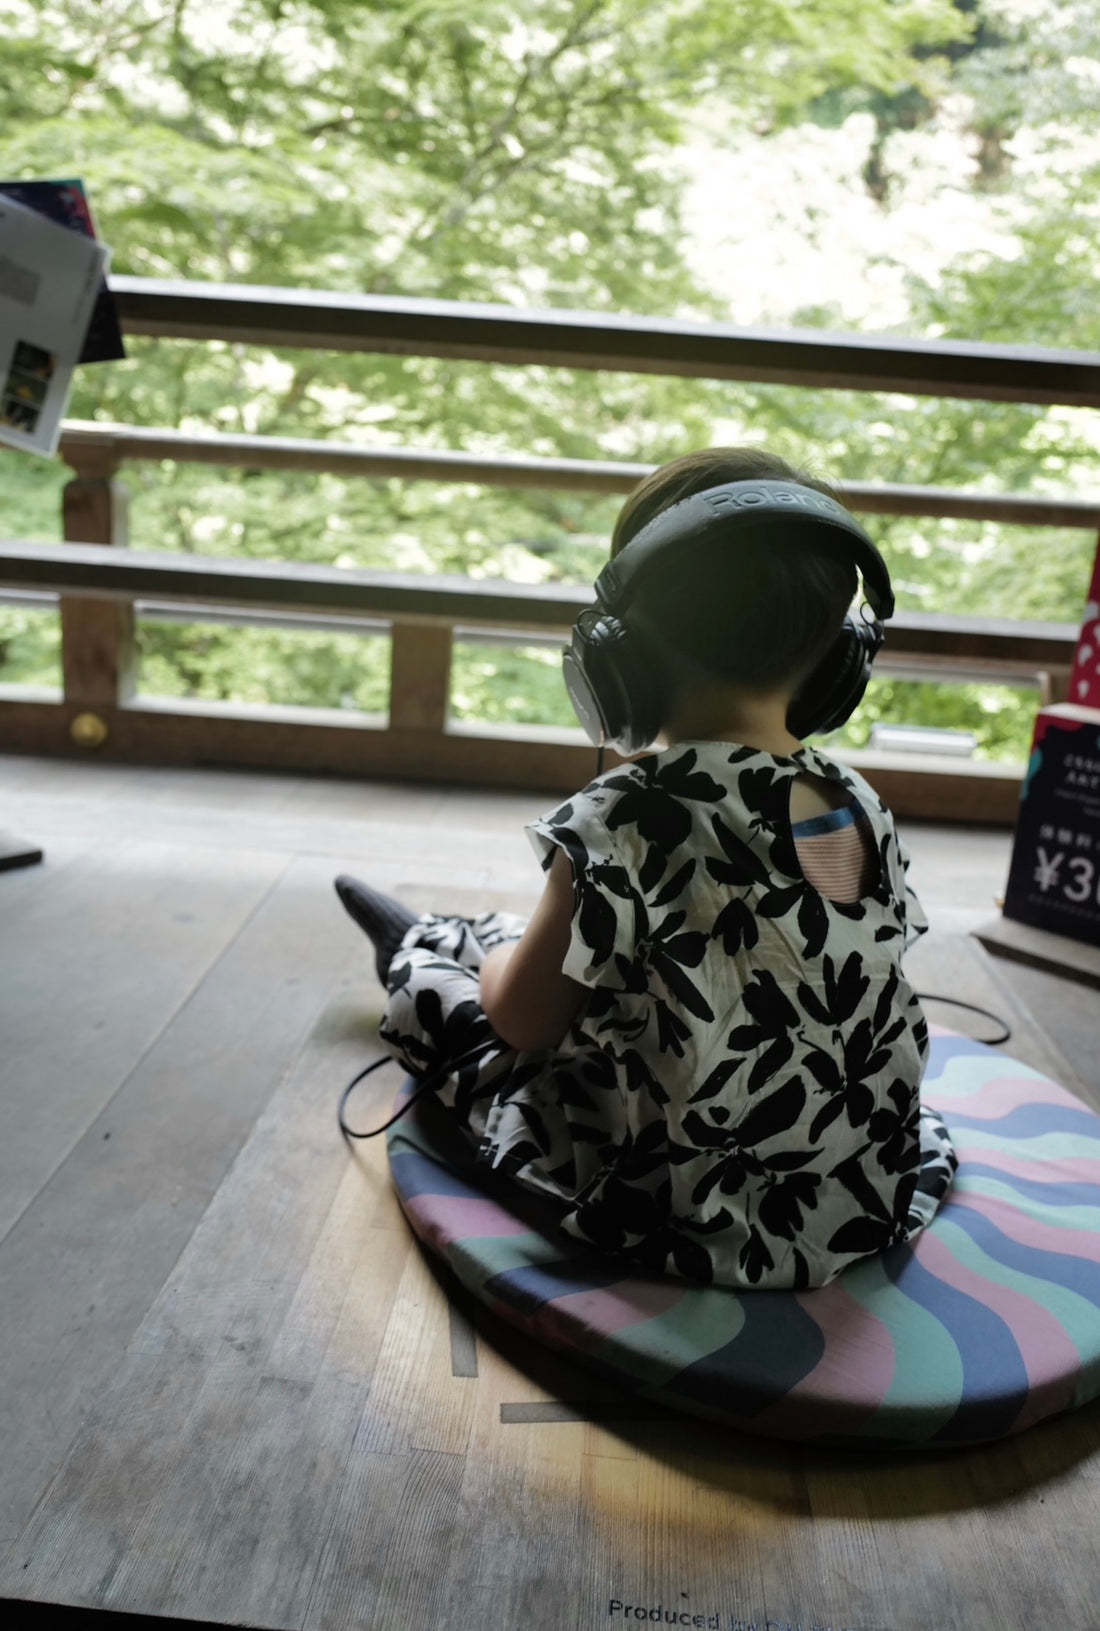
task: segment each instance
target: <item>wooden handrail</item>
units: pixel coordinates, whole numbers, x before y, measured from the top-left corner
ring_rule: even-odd
[[[324,565],[153,553],[71,542],[59,545],[0,540],[0,586],[99,599],[265,609],[361,619],[367,617],[413,623],[565,633],[592,598],[587,586],[523,585],[498,580],[343,569]],[[1071,624],[898,611],[887,627],[887,646],[892,655],[1011,664],[1015,669],[1065,667],[1072,659],[1078,628]]]
[[[591,591],[581,587],[512,584],[508,582],[411,573],[356,571],[309,563],[162,554],[71,542],[59,546],[0,540],[0,582],[13,588],[46,590],[66,595],[133,601],[137,599],[320,612],[326,615],[371,615],[404,622],[505,624],[512,628],[557,629],[570,626],[578,611],[591,602]]]
[[[126,493],[116,474],[125,461],[158,459],[230,466],[606,494],[627,493],[654,467],[626,461],[492,457],[445,450],[368,447],[316,439],[200,435],[116,424],[68,422],[59,449],[76,474],[63,497],[64,546],[0,542],[0,586],[57,597],[62,625],[63,696],[59,702],[23,696],[0,698],[3,745],[16,751],[89,752],[164,762],[216,762],[472,781],[568,790],[592,771],[582,731],[464,724],[450,718],[452,652],[456,637],[563,638],[592,593],[587,586],[529,585],[401,573],[354,572],[318,565],[131,552],[126,545]],[[463,358],[521,366],[531,364],[974,399],[1100,406],[1100,354],[812,331],[770,332],[660,319],[117,277],[111,280],[126,332],[279,346]],[[391,666],[387,716],[249,708],[137,695],[136,609],[185,615],[253,616],[390,634]],[[1038,681],[1045,701],[1057,696],[1071,664],[1078,629],[1072,625],[901,612],[888,625],[880,666],[911,678],[999,677],[1004,683]],[[899,814],[982,821],[1013,821],[1020,767],[911,761],[856,754],[874,785]],[[1098,529],[1100,496],[1014,494],[854,482],[840,485],[840,496],[856,512]]]
[[[110,281],[125,333],[274,346],[458,358],[487,362],[731,380],[983,400],[1100,406],[1100,354],[1024,346],[801,330],[773,331],[660,318],[559,310],[532,310],[489,304],[118,276]]]
[[[540,488],[611,494],[628,492],[655,466],[624,462],[520,456],[493,458],[458,451],[378,447],[316,439],[223,434],[199,435],[111,423],[64,421],[58,451],[63,460],[77,468],[103,450],[111,450],[118,461],[174,461],[261,470],[290,470],[378,479],[393,478],[504,487]]]
[[[1008,685],[1043,688],[1043,675],[1069,673],[1073,647],[1068,641],[1059,648],[1065,653],[1056,663],[1020,657],[1014,637],[1005,645],[1012,655],[953,653],[945,655],[940,650],[896,650],[891,636],[875,662],[876,675],[944,684],[962,684],[982,680]],[[388,639],[394,627],[390,619],[357,613],[334,614],[286,609],[268,610],[252,607],[141,598],[132,602],[135,616],[145,622],[208,623],[306,633],[367,635]],[[566,638],[565,630],[520,630],[501,624],[466,624],[457,621],[451,626],[454,644],[562,649]],[[0,589],[0,603],[50,612],[58,603],[58,593],[47,591]],[[932,643],[940,633],[934,616],[920,618],[920,631],[906,631],[911,644],[928,630]],[[1047,653],[1059,647],[1047,646]]]
[[[235,435],[199,435],[119,424],[65,421],[59,448],[61,457],[78,470],[105,455],[114,462],[167,460],[251,469],[294,470],[378,479],[392,478],[609,494],[627,493],[657,467],[653,464],[518,456],[494,458],[454,451],[379,448],[315,439]],[[910,485],[849,482],[835,484],[852,511],[873,514],[980,520],[1091,530],[1100,529],[1100,497],[1074,499],[1032,494],[1009,494]]]

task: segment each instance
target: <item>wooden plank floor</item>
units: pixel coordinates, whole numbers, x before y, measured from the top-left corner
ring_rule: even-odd
[[[1100,1513],[1100,1405],[985,1449],[935,1454],[821,1452],[623,1408],[623,1400],[523,1341],[441,1285],[409,1233],[390,1189],[382,1140],[345,1146],[335,1116],[342,1085],[374,1056],[381,998],[369,947],[340,909],[330,881],[341,870],[360,874],[423,909],[530,908],[541,882],[521,823],[553,800],[417,787],[0,758],[0,823],[43,845],[44,863],[0,875],[0,1310],[0,1597],[279,1628],[614,1628],[658,1607],[688,1624],[876,1630],[1096,1627],[1094,1548]],[[918,986],[996,1008],[1016,1027],[1005,1051],[1048,1071],[1100,1107],[1094,992],[988,956],[971,937],[1004,885],[1008,832],[909,827],[914,879],[934,928],[911,955]],[[375,1075],[348,1104],[353,1126],[383,1119],[397,1071]],[[929,1004],[930,1018],[987,1036],[987,1022]]]

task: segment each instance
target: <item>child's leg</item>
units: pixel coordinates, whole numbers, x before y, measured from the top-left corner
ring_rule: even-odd
[[[921,1168],[915,1193],[910,1204],[909,1225],[914,1233],[931,1221],[949,1189],[959,1163],[949,1131],[941,1116],[929,1106],[922,1104],[920,1117]]]
[[[493,1030],[481,1008],[477,971],[491,947],[521,936],[527,920],[510,913],[487,913],[471,919],[425,915],[408,931],[389,968],[390,995],[380,1027],[380,1039],[393,1056],[416,1076],[446,1070],[437,1095],[477,1143],[483,1138],[488,1108],[513,1069],[517,1055]]]
[[[423,914],[406,934],[394,959],[394,970],[404,951],[415,947],[429,950],[451,959],[475,973],[480,967],[486,953],[504,941],[521,939],[528,920],[516,914],[503,912],[490,912],[469,918]],[[394,981],[392,969],[388,983],[392,989]]]

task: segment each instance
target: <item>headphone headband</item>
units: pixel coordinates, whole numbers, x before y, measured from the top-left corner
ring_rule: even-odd
[[[883,641],[883,622],[894,613],[894,600],[887,567],[872,540],[849,512],[827,495],[796,482],[767,480],[726,483],[687,497],[655,517],[605,566],[595,584],[597,604],[581,612],[574,627],[571,644],[563,655],[564,678],[577,715],[593,744],[609,743],[626,756],[642,751],[654,741],[664,722],[667,699],[661,675],[645,644],[621,617],[653,559],[674,546],[690,546],[766,523],[779,524],[808,543],[839,544],[858,570],[875,617],[873,623],[847,613],[842,631],[788,706],[787,727],[796,737],[834,729],[848,719],[863,695],[875,655]]]
[[[746,481],[724,484],[690,496],[667,508],[645,525],[601,571],[594,588],[598,599],[606,609],[620,614],[633,597],[640,575],[646,571],[651,561],[672,544],[703,541],[735,529],[776,521],[826,542],[844,538],[862,578],[869,603],[877,618],[884,621],[893,615],[894,600],[887,569],[873,541],[848,511],[828,496],[794,481]]]

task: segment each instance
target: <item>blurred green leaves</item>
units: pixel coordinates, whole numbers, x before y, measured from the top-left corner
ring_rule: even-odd
[[[1095,101],[1087,65],[1100,57],[1100,20],[1087,0],[1044,0],[1030,28],[1001,0],[554,0],[140,0],[0,0],[0,173],[83,178],[116,273],[698,318],[728,317],[731,291],[718,294],[690,271],[683,241],[681,139],[698,107],[720,107],[728,139],[766,155],[773,133],[869,110],[877,123],[876,163],[889,172],[891,132],[918,130],[946,106],[964,105],[977,156],[971,186],[1002,202],[1006,252],[955,259],[948,244],[935,277],[909,275],[907,333],[1095,348],[1100,344],[1095,251],[1100,165],[1088,142]],[[319,437],[377,445],[659,462],[713,442],[757,442],[833,478],[1039,492],[1094,491],[1099,442],[1091,413],[401,357],[129,338],[127,362],[79,371],[71,417],[213,432]],[[564,582],[589,582],[602,564],[618,501],[559,493],[165,465],[130,465],[133,543],[142,548]],[[1086,533],[873,517],[903,607],[1076,621],[1094,544]],[[172,695],[368,709],[383,706],[388,659],[379,639],[267,629],[144,623],[140,634],[143,686]],[[853,746],[877,716],[975,728],[985,755],[1024,757],[1036,695],[993,687],[938,687],[877,680],[845,740]],[[573,724],[554,653],[458,647],[452,702],[458,717]],[[3,533],[56,538],[63,469],[3,450]],[[0,606],[0,676],[26,681],[56,670],[56,617]],[[791,316],[792,323],[842,327],[824,305]]]

